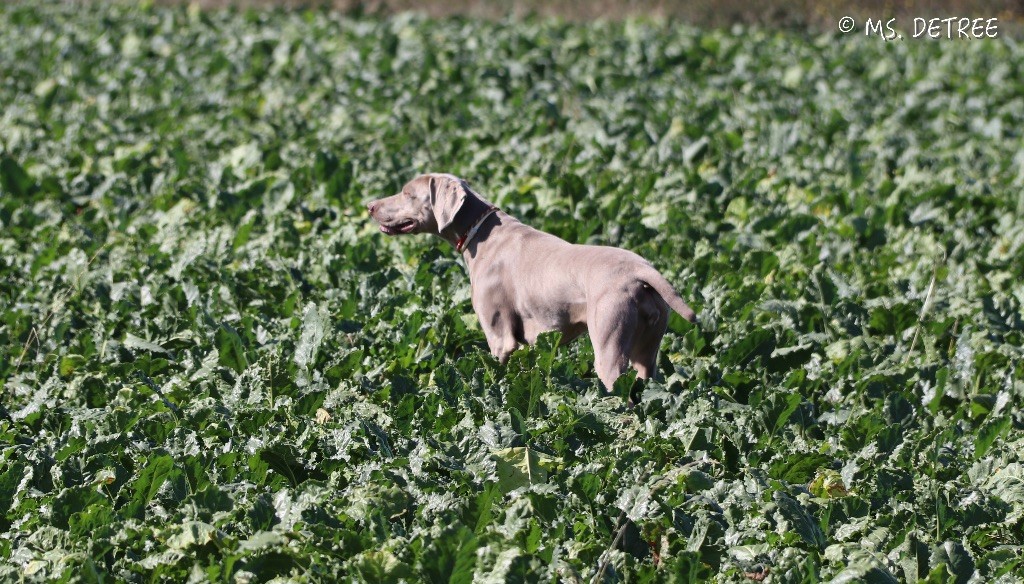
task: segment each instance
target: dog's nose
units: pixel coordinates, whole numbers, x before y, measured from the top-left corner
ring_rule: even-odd
[[[368,203],[367,202],[367,207],[370,214],[374,216],[376,208],[378,206],[378,202],[376,201],[372,201]]]

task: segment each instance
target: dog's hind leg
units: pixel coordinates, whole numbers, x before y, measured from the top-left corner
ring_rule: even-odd
[[[595,371],[608,392],[613,391],[615,381],[628,367],[638,319],[637,306],[628,296],[624,297],[610,298],[606,297],[597,300],[591,304],[588,316],[588,326],[595,353]]]
[[[638,315],[636,331],[629,356],[632,364],[639,378],[644,380],[652,378],[656,374],[657,357],[662,339],[667,329],[669,317],[669,306],[649,288],[645,287],[640,293],[638,301]]]

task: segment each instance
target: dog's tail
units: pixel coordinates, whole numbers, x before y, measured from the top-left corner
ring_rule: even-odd
[[[653,266],[647,265],[637,274],[639,280],[645,283],[658,293],[665,302],[676,312],[685,319],[692,323],[696,322],[696,315],[694,311],[679,295],[668,281]]]

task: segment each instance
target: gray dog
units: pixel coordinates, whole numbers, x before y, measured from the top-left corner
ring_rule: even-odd
[[[471,190],[465,181],[448,174],[424,174],[407,183],[398,194],[368,203],[369,212],[385,234],[431,233],[453,244],[463,255],[469,269],[473,305],[491,352],[503,364],[521,343],[533,344],[541,331],[560,331],[565,343],[588,331],[594,345],[596,373],[609,391],[617,378],[632,364],[641,380],[653,376],[660,343],[666,330],[670,308],[693,323],[696,315],[652,264],[632,252],[612,247],[571,244],[555,236],[532,228],[501,211]]]

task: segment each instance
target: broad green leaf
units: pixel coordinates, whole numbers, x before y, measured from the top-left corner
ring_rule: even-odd
[[[409,566],[401,561],[391,552],[384,550],[364,551],[354,558],[352,564],[354,569],[365,581],[385,583],[397,583],[413,575]]]
[[[268,531],[261,531],[252,535],[246,539],[238,542],[238,548],[242,551],[257,551],[270,549],[287,544],[287,539],[279,533]]]
[[[781,528],[795,531],[807,545],[822,549],[826,547],[826,539],[817,522],[805,508],[794,498],[776,491],[773,499],[777,507],[776,517]]]
[[[70,376],[77,369],[84,365],[87,360],[82,356],[73,354],[71,355],[67,355],[61,358],[59,369],[60,375],[66,377]]]
[[[137,515],[142,513],[144,509],[155,496],[169,476],[174,472],[174,459],[169,455],[153,454],[147,461],[133,484],[133,492],[131,504],[132,515]]]
[[[929,563],[933,570],[929,574],[930,579],[939,567],[944,566],[948,574],[953,577],[948,580],[957,584],[963,584],[969,581],[975,573],[975,563],[969,552],[958,542],[947,541],[940,545],[933,548]]]
[[[165,540],[166,545],[172,550],[176,550],[185,551],[191,548],[201,546],[214,541],[218,538],[217,529],[212,525],[198,521],[189,521],[175,529],[176,532]]]
[[[136,349],[153,353],[168,354],[169,352],[160,345],[138,337],[130,333],[127,333],[122,343],[126,347],[132,349]]]
[[[224,323],[217,328],[215,335],[216,344],[218,351],[219,359],[219,363],[234,370],[236,373],[240,373],[247,368],[249,364],[245,349],[241,338],[235,329]]]
[[[1011,419],[1006,416],[1002,416],[995,419],[991,419],[982,425],[975,440],[974,445],[975,450],[974,454],[975,458],[983,458],[999,437],[1011,426]]]
[[[728,348],[721,356],[722,363],[742,367],[758,357],[768,357],[775,348],[775,337],[770,331],[763,329],[756,329]]]
[[[295,361],[300,368],[306,368],[315,361],[317,352],[325,334],[327,315],[324,309],[310,302],[306,307],[304,311],[302,328],[299,341],[296,346]]]
[[[35,182],[21,166],[12,157],[3,154],[0,158],[0,186],[6,194],[17,197],[26,197],[33,193],[35,186]]]
[[[497,464],[498,484],[501,491],[506,493],[521,487],[545,483],[548,476],[548,469],[558,463],[557,459],[545,455],[527,447],[514,447],[494,451],[492,456]]]

